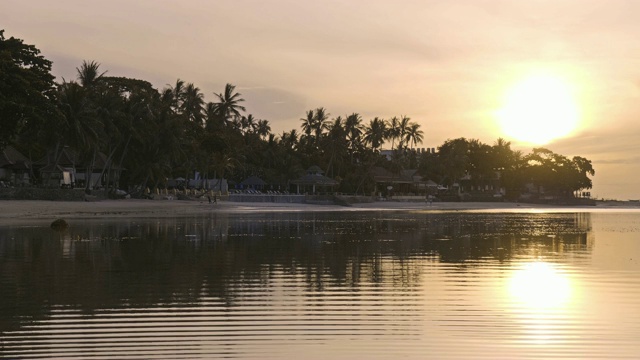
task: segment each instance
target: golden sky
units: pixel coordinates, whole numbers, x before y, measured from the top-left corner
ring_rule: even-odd
[[[54,64],[54,75],[71,80],[82,60],[96,60],[111,75],[147,79],[160,89],[180,78],[201,88],[209,102],[228,82],[234,84],[246,100],[248,111],[258,118],[268,119],[275,133],[297,128],[306,110],[322,106],[333,116],[358,112],[366,119],[406,114],[421,125],[425,133],[424,147],[436,147],[450,137],[477,138],[491,145],[498,137],[505,137],[527,153],[533,147],[507,135],[495,116],[512,89],[532,74],[543,72],[561,80],[568,88],[578,113],[577,127],[564,137],[543,145],[566,156],[580,155],[592,159],[596,172],[592,194],[601,198],[640,199],[637,179],[640,169],[640,1],[626,0],[445,0],[385,1],[363,0],[337,1],[263,0],[167,1],[149,0],[96,2],[83,0],[3,0],[0,6],[0,28],[5,29],[5,36],[15,36],[37,46]]]

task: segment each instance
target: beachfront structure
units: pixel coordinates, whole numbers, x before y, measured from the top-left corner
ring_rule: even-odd
[[[502,201],[502,200],[506,193],[506,189],[501,185],[500,176],[501,176],[500,172],[495,172],[492,176],[481,178],[477,177],[475,178],[469,174],[467,174],[461,178],[454,188],[457,187],[457,191],[462,200],[469,201]]]
[[[242,189],[251,189],[260,191],[264,190],[267,183],[263,180],[257,176],[253,175],[251,176],[250,176],[244,180],[239,184]]]
[[[27,157],[11,146],[6,146],[0,153],[0,180],[5,186],[14,185],[18,185],[18,186],[30,184],[31,163]]]
[[[314,165],[307,169],[306,174],[295,180],[291,181],[292,184],[296,185],[296,191],[298,194],[305,193],[315,194],[318,192],[330,192],[333,188],[339,184],[339,182],[323,175],[323,171],[319,167]]]
[[[401,151],[405,154],[406,154],[410,152],[416,154],[416,155],[429,154],[435,155],[436,153],[436,148],[415,148],[413,149],[404,149]],[[396,153],[400,150],[394,149],[386,149],[380,151],[380,154],[385,157],[390,162],[393,158],[395,153]]]
[[[372,176],[376,184],[376,195],[388,194],[425,195],[435,195],[438,190],[438,184],[431,180],[426,179],[419,175],[417,169],[412,169],[402,170],[398,173],[394,173],[382,167],[374,167],[371,171]]]
[[[33,164],[34,169],[39,173],[43,184],[48,186],[59,187],[87,187],[91,189],[104,188],[107,184],[107,177],[110,183],[117,183],[120,174],[123,168],[115,164],[104,154],[98,151],[93,158],[82,158],[73,150],[69,147],[64,147],[60,153],[49,152],[46,156]]]
[[[221,179],[215,178],[213,179],[191,179],[187,181],[188,188],[193,189],[207,190],[211,190],[216,192],[227,193],[229,189],[228,183],[226,179]]]

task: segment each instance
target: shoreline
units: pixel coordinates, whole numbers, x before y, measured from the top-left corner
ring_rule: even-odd
[[[560,212],[587,212],[599,209],[640,210],[640,206],[617,202],[599,202],[594,206],[570,206],[504,202],[435,202],[430,205],[423,202],[395,202],[391,201],[353,204],[352,206],[303,204],[297,203],[251,203],[220,201],[216,204],[189,200],[150,200],[129,199],[125,200],[105,200],[93,202],[84,202],[33,200],[0,200],[0,225],[7,225],[28,222],[52,221],[58,219],[156,218],[179,217],[215,213],[235,213],[284,212],[395,211],[431,211],[436,212],[459,211],[513,212],[539,211]]]

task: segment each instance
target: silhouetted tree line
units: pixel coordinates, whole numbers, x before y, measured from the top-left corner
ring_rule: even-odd
[[[509,142],[499,138],[492,146],[475,139],[460,138],[446,141],[434,152],[415,151],[425,138],[421,126],[406,116],[383,119],[376,117],[366,122],[359,113],[333,117],[322,107],[310,110],[300,120],[300,128],[273,135],[269,121],[246,113],[242,96],[231,83],[220,93],[214,93],[214,101],[208,101],[197,86],[179,79],[174,84],[158,91],[148,81],[107,75],[96,61],[84,61],[77,70],[77,79],[56,83],[51,73],[51,62],[42,56],[37,48],[13,37],[6,39],[0,30],[0,147],[10,143],[34,160],[48,155],[57,160],[66,145],[82,156],[79,160],[91,167],[98,153],[105,154],[109,166],[104,171],[108,179],[119,178],[119,183],[107,184],[111,188],[165,188],[167,179],[179,177],[192,178],[195,170],[205,178],[226,178],[237,184],[250,175],[257,175],[277,189],[288,190],[290,181],[302,175],[311,165],[318,165],[330,177],[340,181],[338,192],[370,195],[376,189],[371,169],[380,166],[398,175],[404,169],[418,169],[421,175],[442,185],[453,185],[466,176],[477,186],[492,180],[507,190],[507,195],[515,199],[527,183],[543,186],[548,193],[569,196],[576,191],[591,188],[594,171],[590,161],[577,155],[571,159],[540,147],[527,154],[512,150]],[[389,144],[392,151],[390,158],[381,154],[383,144]]]

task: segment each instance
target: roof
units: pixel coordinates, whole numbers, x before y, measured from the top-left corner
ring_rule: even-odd
[[[225,188],[229,186],[226,179],[200,179],[196,180],[192,179],[187,181],[188,187],[194,188],[217,189]],[[166,185],[170,186],[175,187],[179,185],[177,179],[175,180],[168,180]]]
[[[239,184],[245,186],[262,186],[266,185],[266,182],[262,180],[262,179],[254,175],[247,178]]]
[[[316,165],[314,165],[310,167],[306,170],[307,174],[322,174],[324,173],[320,167]]]
[[[56,160],[54,152],[50,152],[41,159],[35,162],[36,165],[44,166],[57,163],[58,165],[67,166],[73,166],[76,162],[76,156],[75,152],[68,147],[64,147],[61,153],[58,157],[57,162]]]
[[[87,166],[87,161],[83,161],[78,155],[76,151],[66,145],[59,155],[58,159],[56,160],[54,152],[50,152],[44,157],[36,162],[34,163],[40,166],[46,166],[56,164],[66,167],[72,167],[81,168]],[[108,157],[102,152],[97,152],[94,161],[93,170],[104,169],[109,165]],[[113,163],[111,167],[116,170],[120,170],[123,169],[112,160]]]
[[[371,172],[373,177],[376,182],[403,183],[421,183],[425,182],[422,176],[417,174],[417,169],[411,169],[401,170],[399,174],[395,174],[387,170],[382,167],[374,167]]]
[[[439,185],[432,180],[429,180],[426,182],[426,186],[431,187],[436,187]]]
[[[40,169],[40,172],[43,173],[55,173],[59,172],[61,173],[67,171],[67,172],[72,170],[70,168],[66,168],[60,165],[53,166],[55,165],[51,164]]]
[[[8,167],[16,169],[30,169],[30,163],[29,159],[13,147],[11,146],[6,146],[0,153],[0,167]]]
[[[296,180],[293,180],[292,183],[298,185],[311,185],[332,186],[340,184],[335,180],[320,174],[316,173],[317,174],[307,174],[303,176]]]

